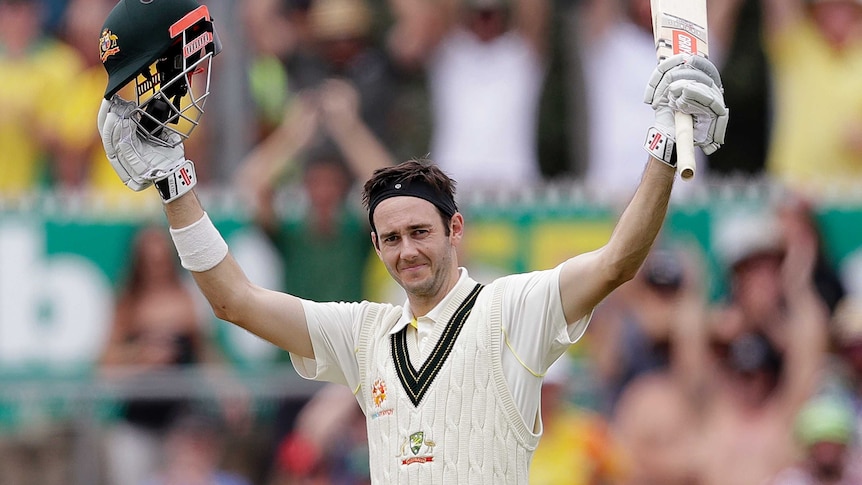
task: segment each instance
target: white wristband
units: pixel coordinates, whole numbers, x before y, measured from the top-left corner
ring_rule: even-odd
[[[228,253],[228,246],[209,218],[208,214],[204,212],[203,216],[198,220],[190,225],[179,229],[170,228],[170,233],[184,269],[195,272],[202,272],[210,270],[222,261]]]

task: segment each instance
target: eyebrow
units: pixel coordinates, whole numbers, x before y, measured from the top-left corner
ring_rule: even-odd
[[[427,223],[423,224],[416,224],[407,226],[406,228],[408,232],[411,232],[418,229],[425,229],[433,227],[433,224]],[[399,231],[387,231],[389,232],[379,234],[379,239],[385,239],[391,236],[399,233]]]

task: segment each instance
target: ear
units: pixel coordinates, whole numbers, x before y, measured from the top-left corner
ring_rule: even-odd
[[[376,253],[380,259],[382,259],[380,251],[379,244],[376,232],[372,231],[370,234],[373,247],[374,247]]]
[[[464,220],[462,215],[460,212],[456,212],[450,219],[449,223],[450,233],[450,240],[454,246],[459,245],[463,237],[464,229]]]

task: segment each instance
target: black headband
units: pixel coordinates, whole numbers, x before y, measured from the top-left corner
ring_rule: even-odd
[[[400,196],[407,196],[421,198],[431,203],[447,217],[451,218],[458,210],[457,206],[452,195],[443,192],[437,189],[423,179],[414,179],[405,181],[401,180],[392,181],[385,187],[376,193],[370,198],[369,203],[368,215],[371,228],[376,232],[376,228],[373,221],[373,215],[377,205],[388,198]]]

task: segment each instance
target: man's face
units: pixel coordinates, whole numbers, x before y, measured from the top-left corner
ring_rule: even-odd
[[[454,215],[449,225],[449,236],[443,219],[435,206],[429,202],[416,197],[403,196],[386,199],[377,206],[373,215],[376,231],[375,246],[378,254],[390,274],[408,294],[424,298],[432,298],[439,295],[457,267],[455,250],[461,239],[463,228],[463,220],[459,214]]]
[[[750,257],[735,266],[732,277],[734,297],[749,322],[763,322],[773,316],[780,307],[782,296],[781,267],[782,258],[773,254],[758,254]]]
[[[845,465],[846,445],[842,443],[831,442],[827,441],[820,441],[812,445],[808,450],[815,476],[825,480],[836,481],[841,478],[844,472]]]
[[[469,30],[473,32],[482,42],[488,42],[497,38],[506,32],[508,27],[506,10],[502,7],[494,7],[496,8],[470,9],[466,14],[465,23]]]
[[[831,1],[818,3],[812,6],[812,16],[822,34],[835,49],[842,50],[862,34],[862,8],[855,1]]]
[[[316,214],[325,217],[333,217],[341,206],[350,188],[350,182],[343,168],[333,162],[318,162],[309,166],[304,175],[304,184],[310,200],[310,204],[314,209]]]

